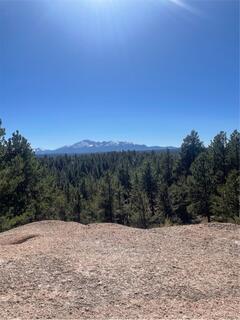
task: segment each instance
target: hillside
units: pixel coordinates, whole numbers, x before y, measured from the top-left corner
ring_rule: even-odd
[[[46,221],[29,224],[0,234],[0,319],[16,318],[25,319],[83,319],[87,318],[98,319],[229,319],[237,319],[240,313],[239,266],[239,250],[240,246],[239,227],[229,224],[219,224],[180,226],[147,230],[135,229],[113,224],[94,224],[86,226],[71,222],[67,223],[58,221]]]

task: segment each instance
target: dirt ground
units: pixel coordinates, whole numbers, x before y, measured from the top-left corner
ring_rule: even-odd
[[[0,319],[144,319],[240,319],[240,284],[239,280],[240,262],[240,230],[238,226],[227,224],[208,224],[170,227],[147,230],[142,230],[111,224],[94,224],[87,226],[71,222],[45,221],[27,225],[0,234]]]

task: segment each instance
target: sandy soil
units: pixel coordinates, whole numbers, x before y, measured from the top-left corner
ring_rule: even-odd
[[[239,280],[240,260],[240,228],[230,224],[216,224],[172,227],[147,230],[135,229],[113,224],[93,224],[87,227],[76,223],[68,223],[56,221],[47,221],[31,224],[0,234],[0,319],[118,319],[240,319],[240,284]]]

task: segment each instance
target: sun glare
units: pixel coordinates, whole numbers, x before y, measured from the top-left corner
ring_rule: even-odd
[[[182,10],[188,11],[190,13],[195,14],[199,14],[196,9],[185,0],[137,0],[139,1],[133,0],[67,0],[55,0],[57,1],[52,1],[51,5],[56,9],[60,6],[60,7],[64,7],[66,11],[70,10],[77,11],[83,7],[87,7],[94,11],[99,9],[119,11],[122,7],[130,7],[128,8],[135,7],[136,11],[139,5],[145,5],[158,4],[164,7],[173,6]]]
[[[134,34],[139,34],[143,31],[152,23],[151,16],[152,12],[156,8],[163,18],[162,21],[164,21],[165,14],[173,11],[186,12],[186,14],[191,14],[198,15],[194,7],[190,6],[185,0],[58,0],[47,2],[49,19],[55,23],[61,28],[62,32],[75,41],[81,39],[81,43],[84,43],[86,47],[91,47],[104,48],[108,45],[116,46],[117,42],[123,47],[128,40],[132,38]]]
[[[195,14],[199,14],[199,12],[192,6],[186,3],[186,1],[180,0],[166,0],[169,2],[176,5],[177,6],[188,11],[189,12]]]

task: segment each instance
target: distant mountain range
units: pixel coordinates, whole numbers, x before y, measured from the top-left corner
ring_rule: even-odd
[[[169,147],[151,146],[142,145],[136,144],[129,142],[124,142],[120,141],[116,142],[112,141],[104,141],[100,142],[89,140],[83,140],[79,142],[68,146],[64,146],[54,150],[45,150],[38,148],[34,150],[37,155],[62,154],[83,154],[96,153],[120,151],[149,151],[154,150],[158,151],[167,149],[173,150],[178,148],[170,146]]]

